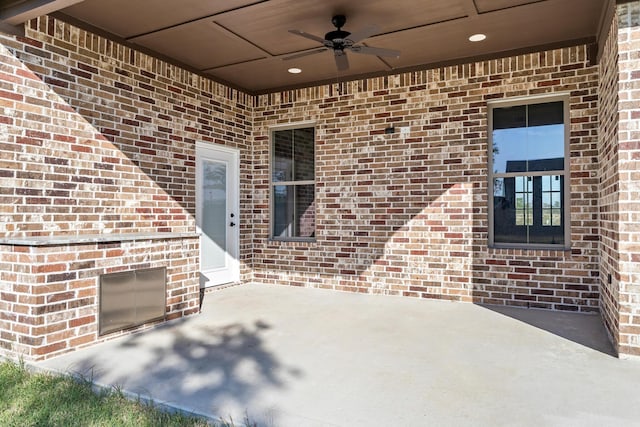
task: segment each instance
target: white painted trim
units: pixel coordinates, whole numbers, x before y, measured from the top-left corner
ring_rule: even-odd
[[[231,154],[239,154],[239,149],[231,147],[226,146],[221,144],[205,142],[197,141],[196,144],[196,151],[200,149],[207,150],[211,149],[212,150],[222,151]],[[238,164],[239,167],[239,161]]]
[[[227,171],[227,215],[234,214],[234,218],[229,217],[225,218],[225,222],[234,222],[236,227],[228,227],[227,232],[228,241],[227,250],[228,260],[227,268],[219,271],[223,279],[219,281],[212,280],[211,287],[240,281],[240,226],[242,219],[240,212],[240,150],[222,145],[212,143],[196,142],[196,231],[202,235],[201,225],[202,193],[202,170],[200,166],[201,155],[226,162],[231,167]],[[202,265],[200,273],[205,276],[212,271],[202,271]],[[202,259],[202,244],[200,250],[200,259]],[[228,195],[233,195],[230,201]]]
[[[528,104],[537,104],[545,102],[543,101],[558,100],[556,101],[565,100],[568,102],[571,95],[571,93],[566,91],[556,92],[544,94],[527,95],[487,101],[487,106],[491,106],[493,108],[500,108],[508,106],[518,106]]]
[[[318,122],[314,120],[303,121],[293,122],[271,126],[267,128],[271,136],[274,131],[278,131],[292,129],[298,129],[303,128],[312,127],[316,128]]]

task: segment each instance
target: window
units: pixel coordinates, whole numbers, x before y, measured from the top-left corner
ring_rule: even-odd
[[[283,240],[314,240],[315,233],[315,128],[294,129],[277,130],[272,132],[271,159],[271,186],[272,214],[271,218],[272,238]]]
[[[569,118],[567,98],[556,97],[534,100],[489,104],[490,139],[489,144],[489,178],[492,190],[489,195],[490,220],[489,235],[490,245],[498,247],[569,247],[569,183],[568,128]]]

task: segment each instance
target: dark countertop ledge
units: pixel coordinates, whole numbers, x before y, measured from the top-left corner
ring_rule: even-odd
[[[199,237],[200,233],[184,233],[159,232],[155,233],[121,233],[74,235],[44,236],[16,237],[8,237],[0,238],[0,245],[23,246],[61,246],[81,244],[104,243],[149,240],[165,240],[191,238]]]

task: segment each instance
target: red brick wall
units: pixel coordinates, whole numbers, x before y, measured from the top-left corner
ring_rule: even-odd
[[[600,143],[598,149],[599,155],[600,197],[599,201],[600,219],[601,258],[600,267],[600,311],[605,325],[614,344],[617,349],[619,334],[619,294],[618,289],[620,280],[619,267],[619,224],[620,216],[619,212],[618,123],[618,44],[617,39],[618,29],[616,16],[612,23],[600,62],[599,113],[599,125]]]
[[[45,16],[27,23],[25,39],[0,34],[0,237],[135,233],[195,233],[195,141],[211,142],[239,148],[241,152],[241,204],[251,205],[250,143],[251,107],[249,96],[57,20]],[[110,270],[165,266],[168,270],[167,314],[170,318],[197,312],[199,276],[198,243],[193,237],[177,240],[45,247],[14,247],[0,244],[0,351],[35,358],[56,354],[97,339],[97,276]],[[250,221],[241,221],[241,275],[246,280],[250,279]]]
[[[254,279],[261,283],[277,283],[364,292],[446,299],[574,311],[598,311],[598,211],[597,108],[598,68],[588,66],[585,47],[577,47],[485,62],[258,96],[254,116],[254,172],[255,182]],[[487,247],[487,101],[562,92],[571,93],[571,251],[491,249]],[[316,122],[317,238],[315,243],[285,243],[269,241],[269,127],[311,120]],[[409,127],[409,135],[383,133],[385,127]]]
[[[596,311],[600,305],[608,328],[624,354],[640,354],[638,243],[637,169],[638,77],[637,73],[638,3],[618,6],[621,26],[608,41],[599,82],[598,68],[589,66],[583,46],[490,61],[252,97],[45,16],[28,24],[26,39],[0,35],[0,237],[131,232],[195,232],[195,141],[210,141],[241,149],[241,271],[243,281],[249,281],[576,311]],[[571,251],[489,249],[487,243],[487,101],[552,93],[571,93]],[[131,267],[164,265],[178,259],[172,280],[193,295],[195,242],[149,243],[162,257],[142,262],[128,250],[112,259],[104,253],[105,265],[84,268],[79,255],[101,250],[93,247],[75,247],[66,266],[77,278],[51,277],[47,249],[35,248],[26,254],[13,246],[0,246],[0,347],[14,346],[36,357],[38,346],[51,345],[54,353],[84,342],[95,330],[96,276],[122,262]],[[311,120],[316,121],[317,143],[316,243],[273,242],[269,240],[269,127]],[[390,126],[409,128],[409,135],[383,133]],[[185,302],[170,292],[170,310]],[[59,307],[59,316],[39,313],[44,307]],[[57,335],[63,326],[75,332]],[[617,128],[617,107],[622,120]],[[598,92],[603,102],[598,112]]]
[[[618,106],[619,118],[618,134],[619,200],[619,291],[620,325],[619,350],[621,354],[640,356],[640,201],[638,197],[640,190],[640,57],[640,1],[636,1],[618,6],[618,56],[619,78]]]
[[[98,281],[101,274],[130,270],[159,267],[167,267],[167,293],[166,316],[171,319],[195,313],[199,310],[198,245],[197,237],[183,239],[155,240],[48,246],[37,247],[0,245],[0,354],[35,359],[49,357],[102,340],[98,335]]]
[[[0,175],[3,180],[0,196],[3,208],[0,235],[12,236],[131,232],[195,232],[195,141],[213,142],[239,148],[241,152],[242,198],[245,205],[250,196],[249,155],[248,151],[251,120],[248,96],[166,63],[51,18],[44,17],[28,23],[27,38],[19,39],[0,35],[0,107],[3,111],[0,138]]]

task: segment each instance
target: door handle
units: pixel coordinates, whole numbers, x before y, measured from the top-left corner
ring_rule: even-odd
[[[232,227],[234,227],[236,224],[233,222],[231,222],[230,225]]]

